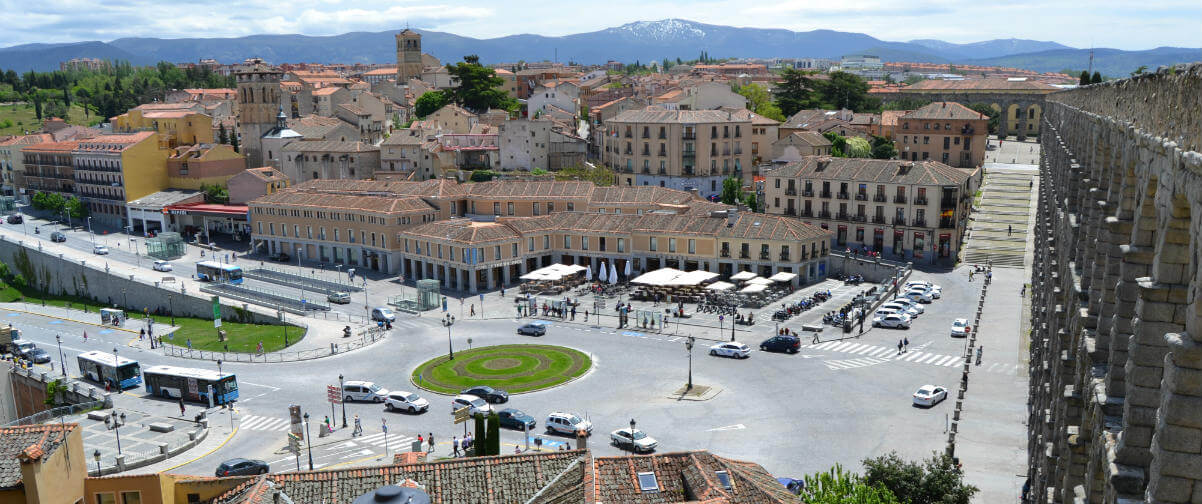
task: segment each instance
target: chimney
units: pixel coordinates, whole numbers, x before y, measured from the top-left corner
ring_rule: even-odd
[[[832,159],[828,157],[822,157],[817,160],[817,166],[816,171],[822,171],[826,169],[829,165]]]

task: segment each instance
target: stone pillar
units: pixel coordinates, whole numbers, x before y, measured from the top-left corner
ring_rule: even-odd
[[[478,292],[477,279],[477,275],[476,270],[472,269],[466,271],[468,275],[469,279],[469,286],[468,291],[473,294]]]
[[[495,287],[494,268],[489,266],[486,270],[486,282],[484,287],[486,291]]]
[[[1202,495],[1202,414],[1202,345],[1196,337],[1182,333],[1169,333],[1164,335],[1165,343],[1170,350],[1165,360],[1163,384],[1160,400],[1160,408],[1156,416],[1156,427],[1152,442],[1153,459],[1145,498],[1146,502],[1172,502],[1176,503],[1197,502]]]
[[[444,264],[436,266],[441,269],[441,276],[443,280],[443,284],[444,288],[451,288],[451,273],[453,269]]]

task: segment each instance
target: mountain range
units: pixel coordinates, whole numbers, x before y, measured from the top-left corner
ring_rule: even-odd
[[[421,30],[424,50],[444,61],[457,61],[467,54],[478,54],[484,63],[549,60],[570,61],[589,64],[615,60],[625,62],[696,58],[704,50],[712,58],[737,57],[810,57],[835,59],[848,54],[874,54],[883,60],[1011,66],[1039,71],[1087,68],[1090,50],[1069,47],[1055,42],[1018,39],[999,39],[963,44],[927,39],[904,42],[884,41],[862,33],[821,30],[798,32],[787,30],[722,26],[677,19],[635,22],[598,31],[554,37],[526,34],[480,39],[441,32]],[[0,48],[0,68],[20,71],[57,69],[59,62],[78,57],[128,60],[135,64],[152,64],[159,61],[188,62],[210,57],[226,64],[258,56],[270,62],[359,63],[386,63],[395,62],[394,31],[377,32],[352,32],[333,36],[279,35],[257,35],[233,38],[122,38],[107,42],[95,41],[59,44],[29,44]],[[1153,69],[1160,65],[1202,60],[1202,49],[1164,47],[1143,51],[1095,49],[1093,67],[1107,76],[1122,76],[1142,65]]]

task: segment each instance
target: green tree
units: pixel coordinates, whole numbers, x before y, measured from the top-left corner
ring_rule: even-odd
[[[229,142],[231,146],[235,152],[240,152],[239,143],[239,137],[238,132],[234,131],[230,133],[229,138],[230,142]]]
[[[1095,71],[1092,76],[1090,83],[1095,84],[1102,83],[1103,81],[1101,74],[1097,71]]]
[[[610,186],[614,185],[616,177],[613,171],[603,166],[578,165],[573,167],[564,168],[556,172],[555,179],[559,181],[580,180],[585,180],[593,182],[597,186]],[[531,173],[537,174],[537,169]]]
[[[845,153],[847,157],[856,158],[868,158],[872,156],[872,146],[866,139],[859,137],[848,137],[846,140],[846,148]]]
[[[831,155],[834,157],[846,157],[847,142],[846,138],[833,132],[827,132],[822,135],[832,143]]]
[[[87,205],[77,198],[73,196],[65,201],[64,206],[65,211],[72,219],[82,219],[87,217],[89,213]]]
[[[475,113],[481,113],[493,108],[498,108],[513,111],[518,107],[517,101],[509,97],[501,87],[505,84],[503,79],[496,76],[493,69],[482,66],[479,62],[479,57],[475,55],[467,55],[464,60],[453,65],[448,64],[447,68],[453,80],[457,81],[457,85],[444,91],[448,96],[449,100]]]
[[[736,204],[740,199],[740,195],[742,191],[742,182],[740,179],[733,177],[729,177],[723,180],[720,199],[722,203],[730,205]]]
[[[857,75],[845,72],[837,71],[829,73],[829,80],[818,82],[816,87],[821,108],[834,109],[844,108],[859,112],[871,112],[880,110],[880,100],[867,95],[870,87],[865,80]]]
[[[984,103],[973,103],[968,105],[968,107],[977,112],[985,115],[989,118],[988,125],[988,133],[993,134],[997,133],[1000,122],[1000,111],[994,109],[991,105]]]
[[[1147,69],[1147,65],[1140,65],[1137,69],[1131,72],[1130,75],[1134,77],[1135,76],[1143,74]]]
[[[873,135],[871,153],[871,157],[875,159],[892,159],[896,157],[898,153],[893,142],[890,140],[884,137]]]
[[[761,85],[757,83],[750,83],[744,86],[739,87],[734,91],[748,99],[748,109],[762,116],[770,118],[779,121],[784,121],[785,118],[780,108],[773,103],[771,94]]]
[[[964,483],[962,474],[957,468],[952,458],[943,454],[935,454],[921,464],[901,459],[895,451],[885,455],[864,460],[865,474],[863,479],[865,483],[886,488],[901,502],[909,504],[968,504],[973,496],[979,491],[977,487]]]
[[[1083,85],[1082,86],[1090,84],[1090,73],[1086,70],[1082,70],[1079,77],[1079,85]]]
[[[756,194],[749,192],[744,195],[743,200],[743,204],[747,206],[752,212],[760,212],[761,210],[758,199]]]
[[[800,110],[813,107],[813,95],[815,87],[814,81],[810,79],[807,73],[796,69],[788,68],[782,74],[782,79],[773,90],[776,105],[785,117],[791,116]]]
[[[449,97],[442,91],[436,90],[423,93],[415,102],[415,115],[419,118],[423,118],[440,109],[449,103]]]
[[[487,421],[488,439],[488,448],[487,453],[490,455],[500,455],[499,416],[495,410],[489,413]]]
[[[201,190],[205,195],[205,201],[211,203],[226,204],[229,200],[228,190],[225,186],[217,184],[212,185],[202,184]]]
[[[810,504],[900,504],[900,500],[887,489],[870,483],[853,473],[845,472],[839,464],[830,470],[805,477],[806,485],[802,492],[800,501]]]
[[[474,437],[472,449],[474,454],[478,456],[487,455],[486,446],[488,442],[488,431],[486,427],[485,417],[482,415],[474,415],[475,439]]]
[[[229,144],[229,139],[228,134],[224,125],[224,123],[219,123],[219,127],[218,142],[220,144]]]

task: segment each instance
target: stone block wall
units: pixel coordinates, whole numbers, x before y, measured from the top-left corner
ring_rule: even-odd
[[[1121,502],[1202,503],[1202,273],[1202,147],[1202,63],[1161,69],[1153,74],[1048,95],[1041,128],[1040,192],[1032,279],[1032,320],[1029,405],[1029,502],[1117,503]]]

